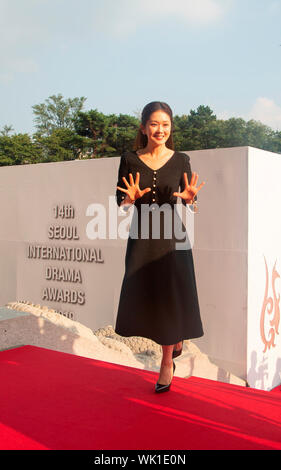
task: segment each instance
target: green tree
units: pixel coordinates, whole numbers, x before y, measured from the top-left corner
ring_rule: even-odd
[[[275,131],[270,141],[269,148],[267,149],[273,152],[280,153],[281,153],[281,132],[279,131]]]
[[[41,150],[28,134],[15,134],[11,136],[5,135],[0,136],[0,166],[13,165],[18,165],[25,164],[36,163],[40,161],[41,155]]]
[[[140,121],[137,117],[133,117],[127,114],[119,114],[118,116],[114,115],[108,116],[109,121],[107,137],[107,141],[111,148],[114,148],[115,152],[115,155],[119,155],[123,153],[127,149],[133,148],[134,141],[136,137],[139,126]]]
[[[97,158],[102,156],[108,146],[107,141],[108,127],[109,121],[106,116],[102,113],[95,109],[84,112],[78,112],[74,121],[75,130],[78,135],[88,138],[91,143],[90,152],[91,150],[91,158]]]
[[[173,121],[174,121],[173,136],[174,145],[175,147],[178,151],[183,150],[190,150],[192,149],[191,140],[191,127],[189,124],[188,115],[185,114],[181,116],[175,114]]]
[[[269,127],[258,121],[252,120],[247,122],[246,127],[247,141],[247,145],[258,148],[263,149],[271,149],[271,143],[273,139],[274,135],[274,131]]]
[[[232,147],[243,146],[247,145],[247,138],[246,121],[241,118],[231,118],[227,120],[221,122],[223,133],[223,139],[221,145],[223,147]]]
[[[188,125],[191,129],[190,140],[193,148],[201,149],[205,149],[209,148],[214,145],[212,138],[212,143],[210,142],[214,127],[212,125],[215,120],[216,122],[216,117],[210,107],[201,105],[196,110],[191,110],[188,119]]]
[[[75,120],[75,130],[80,135],[92,140],[92,158],[120,155],[124,150],[131,147],[135,138],[138,125],[138,119],[129,115],[121,114],[117,116],[113,114],[107,116],[95,109],[87,112],[79,112]]]
[[[0,131],[0,135],[5,136],[9,136],[12,131],[14,130],[13,127],[14,126],[8,125],[4,125],[3,129]]]
[[[190,150],[212,148],[217,146],[217,141],[221,136],[221,130],[217,122],[216,117],[210,107],[201,105],[195,110],[191,110],[189,115],[175,116],[174,121],[175,126],[174,139],[176,148],[182,150]]]
[[[140,111],[135,112],[133,117],[127,114],[114,114],[106,115],[96,109],[85,112],[82,109],[86,98],[65,99],[61,94],[51,96],[43,103],[32,106],[38,131],[31,137],[27,134],[12,134],[14,127],[6,125],[0,132],[0,166],[69,160],[87,158],[94,158],[118,156],[128,149],[132,148],[140,122]],[[178,115],[174,116],[173,138],[176,150],[192,150],[244,146],[248,145],[281,154],[281,132],[273,130],[259,121],[251,120],[247,122],[241,118],[232,118],[225,120],[218,120],[209,106],[200,105],[196,110],[191,110],[189,114]]]
[[[188,119],[193,128],[201,129],[203,128],[211,122],[216,120],[216,115],[213,114],[213,112],[209,106],[205,106],[201,105],[197,108],[196,112],[195,110],[191,110]]]
[[[69,129],[65,128],[54,129],[51,135],[47,136],[43,136],[38,133],[34,135],[34,137],[36,144],[41,150],[41,162],[51,162],[69,160],[79,159],[81,154],[86,151],[91,143],[86,139],[78,135],[73,131]]]
[[[37,133],[43,136],[50,136],[54,130],[62,128],[74,130],[74,121],[77,115],[82,109],[86,100],[85,97],[64,99],[62,95],[58,94],[59,95],[52,95],[42,103],[32,106],[33,112],[35,116],[34,120],[37,128]]]

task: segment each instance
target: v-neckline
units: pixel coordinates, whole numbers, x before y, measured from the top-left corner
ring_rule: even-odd
[[[170,160],[172,160],[176,153],[176,151],[174,151],[174,152],[170,158],[160,167],[156,170],[152,168],[144,162],[143,161],[137,153],[135,150],[135,153],[139,160],[144,165],[149,169],[154,172],[158,171],[168,164]]]

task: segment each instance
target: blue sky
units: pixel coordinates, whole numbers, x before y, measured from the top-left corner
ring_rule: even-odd
[[[32,105],[40,103],[51,95],[60,93],[65,97],[85,96],[87,100],[83,109],[95,109],[106,114],[139,112],[150,101],[159,100],[167,102],[178,115],[187,114],[201,104],[210,106],[218,118],[240,117],[259,120],[275,129],[281,130],[281,96],[280,92],[281,64],[281,0],[66,0],[0,0],[0,129],[5,125],[12,125],[15,131],[33,133],[35,129],[33,120]]]

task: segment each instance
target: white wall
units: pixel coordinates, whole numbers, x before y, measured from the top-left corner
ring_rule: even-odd
[[[278,385],[281,381],[281,365],[280,302],[281,282],[280,278],[281,272],[281,222],[280,218],[281,190],[280,178],[281,174],[281,156],[270,152],[249,148],[249,215],[248,268],[248,326],[247,359],[248,381],[251,387],[268,390]],[[276,318],[276,324],[272,323]]]
[[[73,312],[75,320],[80,321],[90,328],[95,329],[112,323],[114,302],[120,289],[124,265],[125,241],[104,239],[90,239],[86,230],[93,217],[89,210],[92,204],[98,203],[108,207],[108,197],[115,194],[116,179],[119,163],[119,158],[104,158],[96,160],[75,161],[5,167],[0,167],[0,211],[1,215],[0,234],[0,304],[3,305],[10,301],[25,300],[65,312]],[[59,260],[50,258],[28,259],[28,248],[32,245],[51,247],[89,248],[101,250],[104,263]],[[43,301],[42,294],[45,288],[76,291],[82,292],[85,296],[84,304],[59,301]],[[81,272],[81,282],[68,282],[47,279],[45,274],[48,267],[69,269],[73,268]],[[64,240],[60,239],[50,239],[48,232],[51,225],[76,227],[79,239]],[[72,205],[75,211],[74,219],[55,218],[53,210],[54,205],[62,206],[66,204]]]
[[[205,180],[206,183],[198,195],[198,202],[199,212],[195,217],[195,242],[193,251],[201,312],[205,333],[203,337],[195,341],[202,351],[209,355],[215,363],[237,375],[242,378],[246,378],[247,330],[247,234],[248,212],[247,208],[248,188],[248,169],[247,165],[248,147],[194,151],[186,152],[191,156],[191,169],[199,174],[198,184]]]

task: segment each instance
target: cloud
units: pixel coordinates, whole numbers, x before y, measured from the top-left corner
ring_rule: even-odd
[[[0,82],[3,84],[7,84],[13,81],[15,77],[18,73],[23,74],[30,74],[34,73],[38,71],[38,65],[35,60],[29,57],[6,57],[0,54],[1,66],[2,71],[0,73]]]
[[[226,120],[232,117],[241,118],[247,121],[252,119],[260,122],[268,126],[277,131],[281,130],[281,106],[277,105],[273,100],[266,97],[258,97],[253,104],[249,111],[244,112],[242,111],[239,115],[237,112],[223,111],[216,113],[218,119]]]
[[[85,11],[89,11],[91,17],[93,4],[92,0],[84,0],[85,10],[81,7],[77,8],[77,0],[0,0],[0,42],[2,46],[0,50],[0,61],[1,65],[0,80],[3,83],[7,83],[13,80],[18,73],[33,73],[38,71],[39,67],[36,57],[41,56],[41,51],[49,50],[51,48],[64,47],[72,41],[83,37],[84,31],[89,31],[90,23],[85,15]]]
[[[151,23],[156,25],[164,19],[175,20],[184,24],[202,26],[219,21],[223,18],[232,4],[233,0],[139,0],[99,0],[96,5],[93,23],[94,28],[98,31],[121,37],[125,37],[135,32],[143,26]]]
[[[3,46],[0,51],[0,60],[1,64],[0,81],[6,83],[14,79],[17,73],[32,73],[37,71],[39,66],[36,62],[40,56],[40,51],[70,45],[75,41],[87,41],[87,45],[98,34],[115,39],[127,39],[133,34],[137,33],[141,36],[143,28],[148,26],[152,28],[166,20],[165,27],[172,21],[190,26],[202,27],[222,20],[234,0],[90,0],[84,0],[78,5],[76,0],[0,0],[0,42]]]
[[[168,0],[158,0],[153,2],[154,15],[161,10],[163,11],[163,15],[168,16],[172,15],[177,18],[189,23],[204,24],[219,20],[223,17],[225,10],[225,6],[223,6],[223,2],[216,0],[176,0],[172,1]],[[148,0],[146,2],[148,10],[152,11]]]
[[[268,4],[268,10],[271,15],[275,15],[279,13],[281,9],[280,0],[274,0],[273,2]]]
[[[249,113],[249,115],[251,118],[261,122],[276,130],[281,130],[281,107],[272,100],[268,98],[264,97],[258,97]]]
[[[1,65],[0,80],[1,84],[7,84],[13,81],[15,77],[18,73],[23,74],[30,74],[34,73],[38,71],[38,65],[35,60],[30,57],[19,57],[15,55],[13,57],[5,56],[4,54],[0,54]]]
[[[21,3],[16,0],[9,2],[6,0],[1,0],[0,7],[0,41],[3,46],[0,50],[0,59],[1,65],[0,82],[7,84],[12,81],[18,73],[33,73],[38,70],[38,66],[33,57],[30,49],[35,42],[40,42],[40,38],[45,35],[43,33],[44,29],[36,17],[32,13],[32,6],[34,6],[34,0],[27,0]],[[43,1],[39,0],[39,4]]]

